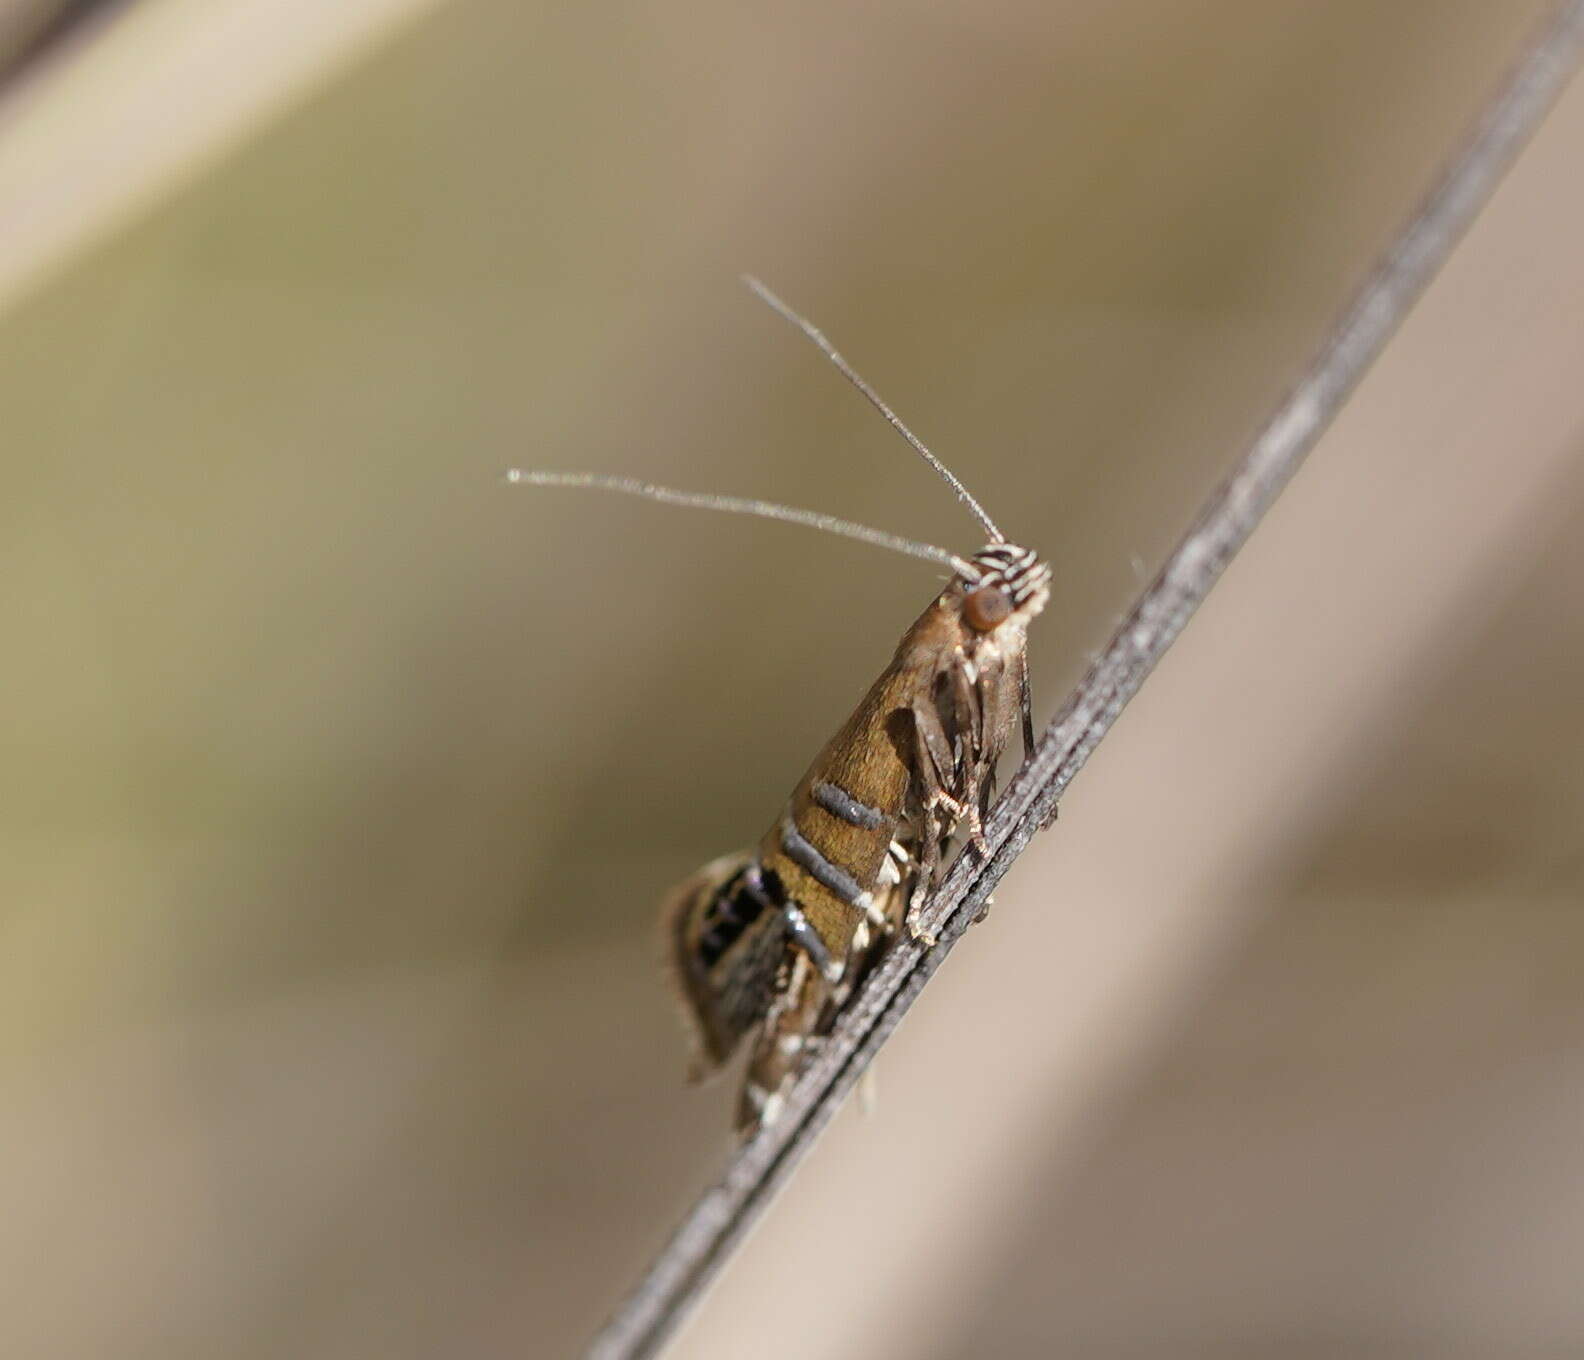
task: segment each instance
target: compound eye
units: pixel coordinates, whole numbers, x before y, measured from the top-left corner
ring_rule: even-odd
[[[1013,610],[1008,594],[998,587],[989,586],[972,591],[964,600],[963,615],[970,627],[979,632],[991,631],[1005,621]]]

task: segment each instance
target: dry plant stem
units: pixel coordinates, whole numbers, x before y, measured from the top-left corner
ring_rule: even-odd
[[[1477,129],[1376,268],[1316,361],[1256,438],[1232,477],[1218,490],[1041,738],[1035,752],[1011,782],[985,827],[990,857],[961,854],[924,910],[939,938],[933,949],[899,939],[858,993],[791,1094],[782,1116],[739,1151],[720,1181],[703,1194],[588,1352],[598,1360],[627,1360],[656,1353],[731,1255],[1022,850],[1053,814],[1057,800],[1202,601],[1443,262],[1572,75],[1584,35],[1584,0],[1562,4],[1486,111]]]

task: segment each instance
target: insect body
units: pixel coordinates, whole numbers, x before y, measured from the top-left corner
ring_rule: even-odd
[[[961,822],[975,838],[992,789],[995,763],[1017,718],[1027,624],[1046,602],[1050,569],[1028,550],[998,543],[973,556],[973,574],[956,577],[903,636],[891,663],[795,788],[783,812],[754,850],[713,862],[673,892],[664,910],[675,964],[709,1067],[723,1064],[743,1037],[757,1028],[737,1122],[745,1132],[775,1117],[788,1080],[810,1042],[819,1038],[893,932],[904,924],[917,935],[919,905],[937,875],[943,845]]]
[[[945,588],[904,634],[890,663],[794,789],[784,809],[755,848],[713,861],[673,890],[662,907],[668,949],[699,1039],[701,1073],[723,1066],[746,1037],[754,1036],[736,1123],[745,1134],[776,1118],[789,1083],[893,934],[904,928],[921,937],[919,909],[940,871],[945,846],[960,827],[982,848],[982,819],[993,791],[995,765],[1021,712],[1026,743],[1031,740],[1026,681],[1026,628],[1047,601],[1051,572],[1033,551],[1009,543],[957,479],[922,445],[815,328],[750,279],[754,291],[805,332],[951,485],[979,519],[992,541],[967,559],[860,526],[781,506],[683,493],[617,478],[536,472],[514,473],[511,480],[620,490],[667,501],[804,522],[950,564],[953,576]]]

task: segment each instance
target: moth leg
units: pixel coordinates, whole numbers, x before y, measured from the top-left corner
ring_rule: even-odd
[[[965,765],[979,763],[984,747],[985,717],[979,693],[965,665],[951,667],[949,683],[954,722],[959,733],[964,739]]]
[[[934,934],[923,929],[921,922],[922,906],[939,868],[940,856],[940,837],[935,829],[933,816],[926,814],[919,860],[919,870],[910,896],[906,914],[906,924],[911,937],[922,942],[927,947],[933,947],[936,941]]]
[[[920,701],[912,709],[917,740],[915,755],[916,774],[920,788],[921,826],[918,875],[910,895],[906,921],[910,935],[932,946],[935,938],[921,926],[922,906],[939,873],[941,841],[966,813],[965,806],[943,788],[940,766],[936,759],[936,751],[945,746],[945,734],[932,702]]]
[[[1027,654],[1026,650],[1019,655],[1019,684],[1024,752],[1025,763],[1033,756],[1035,741],[1031,703],[1031,685]]]
[[[982,860],[989,860],[989,846],[983,830],[982,814],[977,799],[972,799],[962,804],[963,814],[962,819],[967,825],[967,833],[969,844]]]
[[[806,954],[795,948],[788,950],[785,985],[765,1017],[749,1058],[736,1117],[736,1130],[745,1139],[776,1121],[783,1107],[787,1088],[819,1040],[817,1030],[827,993],[820,976]]]
[[[921,801],[927,817],[945,808],[949,819],[948,830],[965,815],[965,807],[945,786],[956,770],[948,740],[938,712],[928,699],[914,702],[911,710],[917,739],[915,750],[916,773],[925,793]]]
[[[928,774],[930,786],[941,791],[955,771],[956,765],[952,751],[952,744],[946,733],[936,706],[930,697],[915,698],[911,706],[915,743],[915,762],[921,774]]]
[[[982,858],[988,858],[988,846],[983,830],[980,797],[975,791],[984,789],[989,769],[985,756],[985,731],[987,716],[983,710],[978,693],[965,668],[957,665],[950,672],[950,696],[956,728],[962,740],[963,749],[961,803],[961,816],[967,823],[970,842]]]

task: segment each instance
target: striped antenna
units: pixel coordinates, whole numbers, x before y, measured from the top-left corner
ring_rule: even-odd
[[[513,484],[562,487],[618,492],[666,504],[738,514],[744,514],[808,526],[944,565],[971,582],[982,575],[974,565],[940,547],[908,539],[823,513],[791,507],[767,501],[684,491],[625,477],[591,473],[550,471],[514,468],[507,471],[506,480]]]
[[[744,274],[741,279],[756,295],[782,317],[802,331],[850,383],[869,401],[909,444],[947,483],[989,534],[991,543],[1006,542],[1005,537],[977,500],[954,473],[914,434],[870,385],[835,348],[824,334],[808,320],[795,311],[757,278]]]

